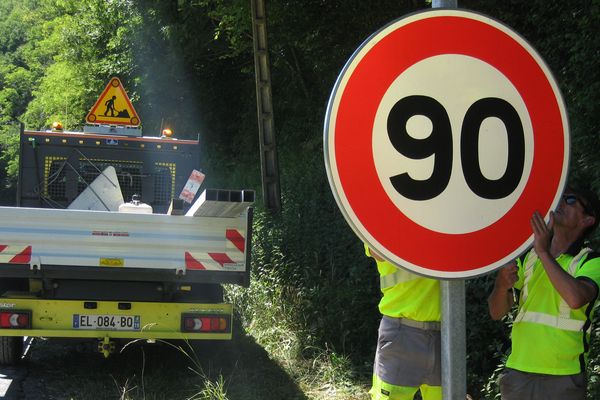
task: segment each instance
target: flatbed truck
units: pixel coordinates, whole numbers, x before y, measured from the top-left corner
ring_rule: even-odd
[[[124,127],[92,127],[83,132],[66,132],[61,130],[35,131],[20,130],[19,170],[16,207],[0,207],[0,364],[15,364],[23,354],[23,337],[70,338],[92,338],[98,340],[99,349],[106,357],[113,351],[115,339],[172,340],[232,340],[233,305],[224,302],[222,284],[249,285],[254,192],[250,190],[205,189],[195,203],[189,205],[178,198],[192,171],[199,168],[199,141],[160,137],[131,136]],[[103,210],[70,209],[69,205],[86,190],[93,190],[93,182],[109,168],[113,168],[123,199],[128,200],[135,194],[152,207],[153,213],[134,213]],[[103,193],[92,193],[102,198]]]

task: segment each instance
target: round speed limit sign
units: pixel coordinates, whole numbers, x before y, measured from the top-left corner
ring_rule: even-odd
[[[528,221],[536,209],[545,215],[557,205],[566,181],[570,145],[566,110],[558,87],[544,61],[523,38],[501,23],[477,13],[442,9],[413,14],[395,21],[375,33],[356,50],[338,78],[329,101],[325,124],[325,162],[332,191],[346,219],[359,237],[391,262],[420,274],[442,278],[458,278],[479,275],[494,269],[520,254],[532,243],[532,232]]]

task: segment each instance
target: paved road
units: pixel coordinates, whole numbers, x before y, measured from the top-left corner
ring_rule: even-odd
[[[63,353],[68,348],[77,346],[77,344],[67,344],[59,342],[50,345],[43,339],[38,339],[26,338],[24,345],[24,353],[19,363],[15,366],[0,366],[0,400],[31,400],[58,399],[55,395],[47,394],[47,389],[49,382],[45,381],[47,375],[52,373],[56,374],[61,368],[53,363],[47,363],[42,357]],[[68,376],[69,371],[65,372]]]
[[[21,400],[26,398],[22,389],[22,385],[27,375],[27,369],[26,364],[22,363],[12,367],[0,366],[0,399],[9,400]],[[28,338],[25,342],[25,353],[24,358],[29,351],[31,343],[31,338]]]

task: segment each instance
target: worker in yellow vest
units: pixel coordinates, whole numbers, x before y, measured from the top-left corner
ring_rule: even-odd
[[[500,389],[503,400],[584,400],[587,381],[585,371],[585,360],[589,345],[592,311],[599,293],[600,279],[600,255],[585,247],[584,240],[596,227],[600,221],[600,202],[596,194],[589,190],[568,188],[556,210],[550,213],[548,225],[537,211],[530,220],[534,236],[534,245],[532,250],[514,262],[502,268],[497,275],[494,288],[489,297],[488,302],[491,317],[496,320],[500,319],[510,311],[515,301],[519,307],[512,328],[512,350],[500,379]]]
[[[383,295],[379,303],[379,309],[382,315],[378,333],[378,341],[374,365],[373,384],[370,393],[372,400],[412,400],[416,392],[420,390],[423,400],[442,400],[441,380],[440,289],[439,281],[422,277],[396,267],[365,245],[366,254],[376,260],[380,278],[381,291]]]

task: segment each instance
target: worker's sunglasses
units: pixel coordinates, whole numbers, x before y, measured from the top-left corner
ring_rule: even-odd
[[[571,206],[578,202],[580,203],[587,215],[595,216],[595,213],[591,209],[588,204],[575,194],[565,194],[567,195],[563,195],[563,200],[564,200],[566,204]]]

